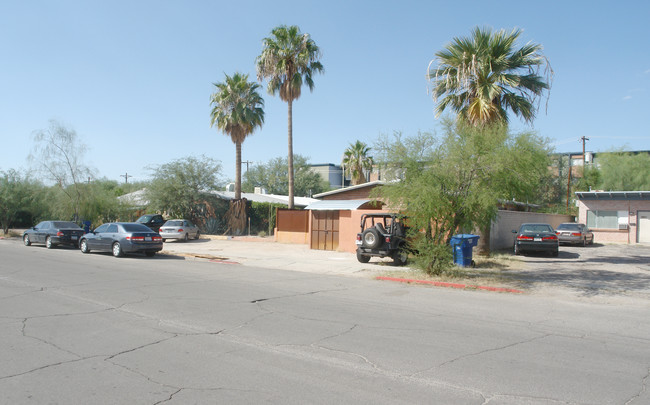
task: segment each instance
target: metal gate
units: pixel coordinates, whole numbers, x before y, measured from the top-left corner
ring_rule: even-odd
[[[319,210],[314,210],[312,213],[311,249],[324,250],[337,250],[339,245],[339,211]]]

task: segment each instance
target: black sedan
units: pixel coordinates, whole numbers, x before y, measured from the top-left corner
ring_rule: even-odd
[[[44,244],[49,249],[56,247],[58,245],[65,245],[78,246],[78,241],[84,233],[83,229],[73,222],[67,221],[42,221],[35,226],[26,230],[23,234],[23,241],[26,247],[34,243]]]
[[[525,223],[520,226],[519,231],[513,230],[512,232],[517,234],[514,243],[514,255],[530,252],[548,252],[553,256],[557,257],[559,253],[559,243],[558,238],[551,225],[542,223]]]
[[[80,239],[79,244],[81,252],[88,253],[92,250],[112,252],[113,256],[117,257],[121,257],[128,253],[143,253],[150,257],[153,256],[163,248],[163,243],[160,235],[141,223],[118,223],[107,223],[97,227],[94,231],[87,233]]]

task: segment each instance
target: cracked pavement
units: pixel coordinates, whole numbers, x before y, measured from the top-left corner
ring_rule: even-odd
[[[576,404],[649,404],[647,387],[650,371],[650,308],[631,302],[601,304],[550,299],[534,295],[516,295],[452,290],[379,282],[367,279],[160,257],[151,259],[136,256],[118,259],[102,254],[83,255],[74,250],[30,248],[0,240],[0,403],[184,404],[189,403],[351,403]]]

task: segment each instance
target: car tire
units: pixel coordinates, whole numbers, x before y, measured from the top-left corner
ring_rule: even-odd
[[[188,233],[185,233],[183,240],[183,242],[187,242],[189,240],[189,236]]]
[[[194,239],[197,240],[200,238],[200,231],[197,230],[196,235]]]
[[[45,245],[47,249],[51,249],[55,247],[54,243],[52,242],[51,237],[47,236],[45,241]]]
[[[393,261],[394,265],[398,266],[402,266],[406,265],[408,259],[408,255],[406,251],[403,251],[401,247],[400,249],[393,253]]]
[[[517,244],[515,242],[513,251],[514,255],[521,255],[521,253],[520,249],[519,249]]]
[[[583,240],[582,245],[584,247],[588,246],[587,245],[587,241],[586,236]]]
[[[358,248],[356,252],[357,260],[361,263],[368,263],[370,259],[370,256],[364,255],[361,253],[359,249]]]
[[[162,241],[163,243],[167,241],[166,240],[165,238],[162,238]]]
[[[79,243],[80,247],[80,251],[83,253],[89,253],[90,251],[88,244],[86,239],[82,239]]]
[[[31,246],[31,241],[29,237],[29,235],[24,235],[23,240],[25,246]]]
[[[554,257],[558,257],[559,255],[559,250],[555,250],[551,252],[551,256]]]
[[[123,257],[124,255],[124,253],[119,242],[115,242],[112,246],[112,252],[114,257]]]
[[[362,240],[364,247],[373,249],[379,247],[382,241],[379,232],[376,228],[370,228],[365,230],[362,234]]]
[[[153,252],[147,251],[149,252],[145,252],[145,254],[147,257],[151,257],[155,256],[155,253],[157,252]]]

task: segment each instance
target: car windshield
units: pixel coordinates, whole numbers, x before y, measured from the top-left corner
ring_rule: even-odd
[[[522,226],[520,233],[532,233],[549,232],[553,232],[553,231],[550,225],[542,224],[530,224]]]
[[[183,222],[182,221],[172,220],[173,221],[168,221],[163,225],[166,226],[182,226],[183,224]]]
[[[143,223],[145,223],[149,221],[153,218],[153,215],[144,215],[142,216],[136,220],[136,222]]]
[[[60,229],[81,229],[78,225],[72,222],[66,221],[56,221],[52,223],[54,227]]]
[[[140,224],[130,223],[132,224],[123,224],[122,227],[123,228],[125,232],[152,232],[151,229],[144,225]]]
[[[580,226],[577,224],[561,224],[555,229],[560,230],[575,230],[579,231],[580,230]]]

